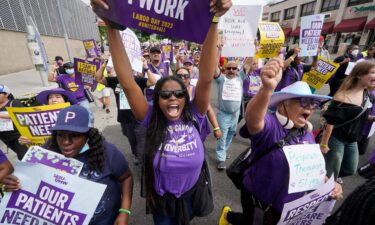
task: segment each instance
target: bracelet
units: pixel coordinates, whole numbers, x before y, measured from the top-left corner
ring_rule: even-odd
[[[212,20],[212,23],[217,24],[219,23],[220,19],[220,17],[218,17],[214,16]]]
[[[329,146],[326,144],[320,144],[320,147],[327,148]]]
[[[120,208],[119,211],[119,213],[126,213],[130,216],[131,215],[131,211],[129,210]]]
[[[213,131],[217,131],[220,130],[220,127],[217,127],[213,128]]]
[[[0,191],[3,193],[7,192],[5,190],[5,184],[0,184]]]

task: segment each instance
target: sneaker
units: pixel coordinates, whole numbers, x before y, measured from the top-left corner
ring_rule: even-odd
[[[105,107],[105,104],[103,104],[102,109],[105,109],[106,105]]]
[[[227,221],[226,217],[227,213],[231,211],[231,208],[228,206],[224,206],[222,210],[222,211],[219,221],[219,225],[229,225],[231,224]]]
[[[224,161],[220,161],[219,163],[218,161],[217,169],[220,170],[225,170],[226,169],[225,162]]]
[[[109,114],[110,113],[110,109],[106,109],[106,113]]]

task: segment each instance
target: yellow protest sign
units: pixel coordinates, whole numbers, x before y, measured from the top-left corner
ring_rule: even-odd
[[[83,42],[85,49],[94,49],[95,48],[95,44],[94,44],[93,40],[84,40]]]
[[[69,103],[61,103],[63,104],[46,105],[42,106],[28,107],[8,107],[6,108],[12,120],[20,134],[28,138],[32,141],[32,145],[43,145],[48,138],[49,138],[52,133],[48,130],[56,124],[57,116],[61,109],[66,107],[70,105]]]
[[[258,48],[256,53],[256,57],[259,58],[271,58],[277,56],[278,56],[280,48],[283,46],[285,39],[284,33],[279,24],[274,22],[259,22],[258,26],[258,30],[260,35],[260,39]]]
[[[93,76],[95,76],[96,72],[96,65],[94,64],[87,63],[80,61],[78,62],[77,63],[77,71],[80,73],[89,74]]]
[[[327,82],[336,71],[339,67],[339,64],[329,61],[328,60],[324,58],[319,56],[316,68],[314,68],[310,71],[304,74],[302,80],[309,84],[309,86],[310,86],[318,90]]]

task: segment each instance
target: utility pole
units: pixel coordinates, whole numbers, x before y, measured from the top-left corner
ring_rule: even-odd
[[[68,41],[68,37],[66,29],[65,24],[64,18],[62,14],[61,0],[57,0],[57,6],[58,12],[62,27],[64,35],[64,37],[65,45],[67,50],[69,61],[72,62],[72,59],[69,45]]]

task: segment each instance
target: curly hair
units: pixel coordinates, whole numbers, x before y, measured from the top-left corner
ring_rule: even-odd
[[[89,148],[88,155],[88,165],[90,170],[97,171],[103,171],[105,162],[105,153],[104,155],[105,148],[104,146],[105,138],[102,136],[97,128],[91,128],[88,132],[84,134],[87,137],[88,141]],[[62,153],[57,143],[57,131],[53,131],[52,134],[50,141],[48,146],[50,150],[61,154]]]

